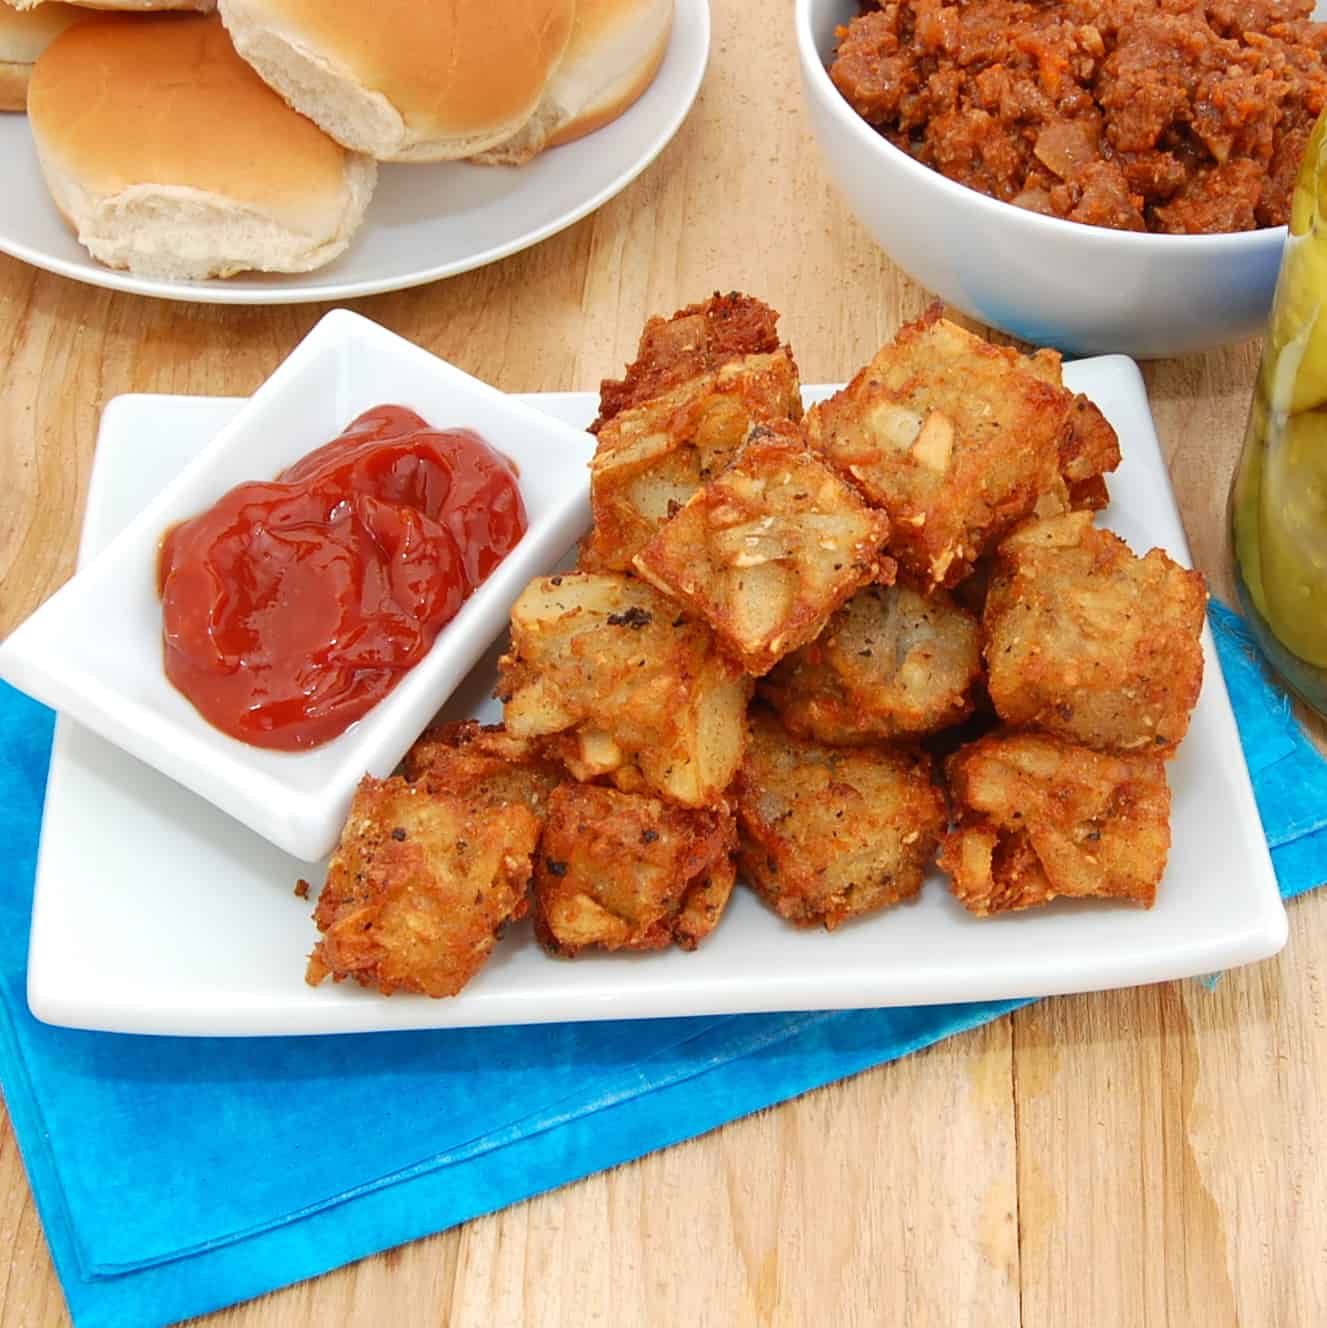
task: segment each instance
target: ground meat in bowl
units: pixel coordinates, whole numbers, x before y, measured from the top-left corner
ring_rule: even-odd
[[[1327,100],[1327,25],[1309,21],[1313,0],[1020,0],[863,0],[861,14],[841,30],[831,77],[850,105],[894,145],[957,182],[1032,211],[1102,227],[1184,234],[1223,233],[1280,225],[1287,221],[1295,177],[1314,122]]]

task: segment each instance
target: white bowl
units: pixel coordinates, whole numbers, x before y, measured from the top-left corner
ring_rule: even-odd
[[[333,848],[358,781],[366,773],[384,777],[506,624],[511,605],[529,579],[553,564],[588,525],[588,464],[594,440],[491,387],[352,312],[329,313],[211,443],[117,538],[0,645],[0,677],[79,722],[208,800],[293,856],[315,862]],[[471,427],[516,463],[529,524],[525,535],[440,633],[432,649],[381,702],[337,739],[305,752],[263,750],[233,739],[209,725],[164,676],[161,609],[156,587],[157,551],[164,530],[204,510],[238,482],[271,477],[334,436],[364,410],[387,403],[411,407],[434,427]]]
[[[806,105],[829,171],[861,222],[901,268],[963,313],[1031,342],[1076,354],[1120,352],[1140,359],[1194,352],[1259,334],[1269,314],[1286,228],[1213,236],[1175,236],[1123,232],[1045,217],[988,197],[944,177],[898,150],[858,115],[836,89],[826,71],[834,56],[835,30],[859,12],[855,0],[796,0],[795,23]]]

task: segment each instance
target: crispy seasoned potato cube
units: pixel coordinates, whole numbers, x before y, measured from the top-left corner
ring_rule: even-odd
[[[1169,815],[1170,797],[1162,758],[1148,754],[1103,754],[1041,733],[1015,732],[985,737],[953,754],[946,766],[958,823],[944,841],[939,864],[951,876],[953,892],[968,910],[981,915],[1040,905],[1062,895],[1124,898],[1150,908],[1165,866],[1170,843]]]
[[[470,720],[431,726],[415,741],[402,762],[406,779],[424,784],[431,792],[463,794],[497,804],[523,803],[541,820],[545,817],[548,794],[566,777],[559,763],[542,752],[535,740],[515,738],[500,725],[488,726]]]
[[[1010,349],[996,347],[939,318],[937,309],[905,328],[840,393],[807,411],[807,437],[839,470],[853,477],[870,502],[886,509],[892,525],[888,551],[922,587],[951,586],[964,579],[986,547],[1035,510],[1039,497],[1064,494],[1059,451],[1071,400],[1068,393],[1028,371],[1025,358]]]
[[[674,943],[689,951],[714,929],[731,893],[735,876],[732,858],[737,833],[729,810],[691,810],[671,806],[658,799],[594,785],[564,784],[553,792],[534,871],[536,933],[547,949],[571,957],[588,945],[608,949],[662,949]]]
[[[1109,504],[1109,494],[1104,474],[1118,468],[1121,458],[1117,434],[1097,406],[1081,394],[1076,394],[1071,405],[1069,427],[1060,447],[1062,475],[1067,485],[1071,507],[1076,510],[1101,510]]]
[[[1121,458],[1116,432],[1096,405],[1082,393],[1071,396],[1065,427],[1059,441],[1059,458],[1061,474],[1066,486],[1066,506],[1076,510],[1098,510],[1108,505],[1109,497],[1104,474],[1117,469]],[[1070,395],[1063,387],[1061,357],[1057,351],[1042,348],[1025,361],[1034,374]]]
[[[628,366],[623,380],[602,380],[600,392],[600,414],[590,430],[597,435],[606,423],[620,413],[670,392],[680,384],[712,372],[732,360],[773,353],[781,349],[776,330],[778,314],[765,303],[735,291],[723,296],[717,292],[705,302],[679,310],[671,318],[651,317],[642,332],[635,361]]]
[[[876,586],[861,589],[838,610],[819,637],[780,663],[760,685],[760,695],[778,710],[787,728],[799,736],[833,744],[853,744],[877,739],[924,735],[961,722],[974,710],[973,689],[982,675],[979,621],[941,590],[926,597],[907,585]]]
[[[737,783],[740,874],[787,920],[802,927],[821,923],[830,930],[847,918],[881,909],[919,892],[924,872],[948,824],[943,797],[932,781],[929,758],[917,751],[888,745],[833,747],[813,744],[787,734],[777,717],[762,708],[753,708],[748,752]]]
[[[483,965],[505,923],[525,915],[532,857],[539,835],[539,821],[526,806],[513,803],[500,807],[480,798],[434,794],[397,776],[383,781],[365,777],[357,792],[313,917],[322,936],[310,956],[305,980],[316,986],[329,974],[338,982],[349,977],[386,995],[402,990],[437,997],[456,995]]]
[[[608,776],[627,789],[646,787],[683,806],[698,807],[718,803],[740,764],[745,734],[745,709],[752,686],[739,667],[721,653],[709,628],[693,614],[635,578],[614,574],[570,573],[531,581],[512,609],[512,650],[500,660],[500,689],[507,731],[520,739],[566,733],[561,753],[575,777],[585,780]]]
[[[1184,736],[1201,687],[1204,660],[1199,639],[1207,599],[1202,575],[1183,569],[1156,548],[1140,559],[1115,534],[1094,528],[1089,512],[1072,512],[1054,519],[1026,524],[1002,543],[983,616],[990,693],[998,714],[1011,726],[1037,726],[1098,749],[1170,751]]]
[[[597,452],[591,464],[591,496],[594,525],[581,550],[581,569],[629,571],[633,558],[672,514],[728,463],[753,423],[801,417],[801,399],[796,367],[788,350],[780,349],[768,354],[749,356],[726,363],[714,371],[678,384],[669,393],[617,414],[599,430]]]
[[[705,617],[723,646],[755,676],[765,673],[781,658],[818,634],[831,614],[856,588],[883,575],[892,580],[893,562],[881,559],[880,549],[889,531],[888,517],[865,506],[852,488],[807,448],[796,425],[756,425],[729,467],[691,498],[638,555],[634,565],[640,574]]]

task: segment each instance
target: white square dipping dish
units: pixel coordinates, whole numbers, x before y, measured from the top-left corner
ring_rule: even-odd
[[[589,522],[585,468],[595,446],[589,435],[500,392],[358,315],[340,309],[327,314],[248,402],[210,417],[215,435],[191,432],[189,457],[158,465],[150,445],[139,455],[140,505],[116,522],[117,535],[92,559],[86,537],[79,572],[0,646],[0,677],[89,728],[188,788],[288,853],[311,863],[333,849],[357,784],[364,774],[385,775],[507,622],[511,605],[528,580],[558,557]],[[371,710],[337,739],[297,753],[262,749],[231,738],[209,724],[165,677],[157,573],[159,541],[168,528],[203,511],[239,482],[268,479],[337,435],[362,412],[385,403],[411,407],[434,428],[471,428],[516,464],[528,519],[526,534],[441,631],[429,653]],[[103,417],[102,442],[144,429],[141,397],[111,401]],[[99,502],[113,481],[99,451],[94,488]],[[96,528],[95,502],[90,499],[88,531]]]
[[[298,877],[321,881],[319,872],[275,849],[186,790],[63,716],[57,722],[37,873],[28,988],[33,1014],[51,1023],[121,1032],[190,1035],[283,1035],[952,1002],[1034,996],[1138,984],[1201,974],[1269,957],[1284,945],[1287,925],[1210,634],[1205,632],[1206,678],[1189,735],[1172,765],[1174,847],[1152,911],[1117,903],[1061,900],[1045,908],[983,920],[966,913],[934,873],[918,900],[827,932],[794,930],[740,885],[721,924],[695,953],[587,954],[569,963],[544,956],[525,922],[511,930],[477,977],[453,1000],[381,995],[346,984],[310,988],[303,982],[304,961],[316,937],[309,902],[291,894]],[[85,556],[94,555],[149,499],[164,475],[183,467],[242,404],[232,400],[128,396],[111,404],[98,445],[84,533]],[[1119,432],[1124,455],[1103,520],[1140,551],[1159,544],[1185,563],[1189,555],[1137,367],[1128,359],[1109,357],[1066,365],[1066,382],[1098,402]],[[445,713],[497,718],[491,654],[455,693]],[[590,393],[525,398],[573,428],[589,422],[598,404]]]

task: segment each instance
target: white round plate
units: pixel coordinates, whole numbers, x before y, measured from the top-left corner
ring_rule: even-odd
[[[302,275],[252,274],[237,278],[196,282],[145,278],[99,265],[79,244],[52,204],[40,173],[25,115],[0,114],[0,250],[34,265],[91,284],[150,296],[200,302],[262,305],[340,300],[418,285],[480,267],[538,243],[586,216],[625,188],[654,160],[679,129],[698,93],[708,60],[710,33],[709,0],[676,0],[674,30],[658,75],[643,97],[617,120],[585,138],[549,151],[522,168],[484,166],[463,162],[422,165],[384,165],[365,222],[346,253],[325,268]]]

